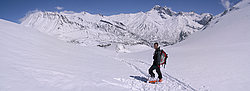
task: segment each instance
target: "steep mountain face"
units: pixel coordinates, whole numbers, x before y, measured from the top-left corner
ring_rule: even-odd
[[[163,45],[170,45],[176,43],[185,39],[186,37],[195,32],[203,29],[209,22],[213,17],[212,15],[207,13],[199,15],[193,12],[175,12],[168,8],[157,5],[147,12],[141,12],[133,14],[122,14],[109,16],[97,15],[90,14],[86,12],[77,13],[68,11],[60,12],[48,12],[36,11],[26,16],[23,20],[21,24],[35,28],[42,32],[46,33],[68,42],[75,43],[85,46],[86,45],[92,45],[107,46],[113,43],[117,43],[133,45],[138,44],[144,44],[149,45],[154,42],[158,42]]]

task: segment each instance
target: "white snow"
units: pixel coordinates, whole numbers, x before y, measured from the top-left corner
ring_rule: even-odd
[[[169,58],[167,64],[166,69],[162,69],[162,71],[172,75],[172,76],[177,78],[183,82],[190,85],[197,90],[226,91],[250,91],[249,83],[250,85],[250,59],[250,21],[250,0],[244,0],[233,7],[238,8],[227,13],[227,14],[212,21],[208,27],[208,28],[200,32],[197,32],[184,41],[175,45],[163,48],[169,54]],[[135,59],[143,61],[145,63],[150,64],[152,61],[152,50],[145,51],[123,55],[120,55],[127,59]]]
[[[218,15],[211,21],[209,26],[205,30],[197,32],[185,40],[177,44],[162,48],[170,55],[165,69],[161,67],[163,78],[163,82],[158,84],[150,84],[145,82],[148,76],[148,69],[152,63],[153,49],[144,45],[124,45],[119,43],[106,47],[101,48],[94,46],[81,46],[59,40],[54,36],[50,36],[40,32],[39,30],[0,19],[0,74],[0,91],[101,91],[126,91],[130,90],[139,91],[212,91],[246,91],[250,90],[249,83],[250,85],[250,65],[250,30],[250,0],[243,0],[226,13]],[[67,30],[67,27],[59,36],[63,36],[67,39],[62,33],[66,31],[71,31],[67,37],[72,37],[93,45],[99,44],[95,41],[87,40],[90,39],[95,39],[96,34],[102,35],[104,31],[95,31],[95,28],[88,31],[74,32],[76,30]],[[39,28],[43,28],[44,32],[52,32],[53,26],[48,21]],[[87,15],[91,21],[99,20],[86,12],[78,13],[63,13],[66,15],[78,14]],[[102,37],[98,37],[100,39],[107,40],[111,38],[123,38],[108,33]],[[82,32],[89,38],[79,38]],[[33,24],[39,24],[34,21],[26,21],[26,23]],[[68,26],[68,29],[75,28],[75,26]],[[114,23],[108,19],[102,20]],[[191,12],[182,14],[193,14]],[[53,20],[56,17],[49,17]],[[109,16],[115,19],[116,16]],[[106,46],[106,43],[101,42]],[[164,9],[169,9],[165,7]],[[72,16],[71,18],[76,18]]]
[[[250,26],[249,28],[250,22],[250,5],[248,0],[248,4],[243,2],[236,5],[239,9],[238,10],[234,10],[228,13],[224,17],[219,18],[219,22],[215,24],[211,24],[207,29],[202,32],[198,32],[186,40],[174,46],[168,47],[165,49],[173,56],[169,59],[177,62],[169,62],[169,68],[168,72],[176,77],[180,77],[191,83],[191,85],[197,88],[204,85],[211,90],[216,91],[246,91],[250,90],[249,83],[250,85],[250,70],[249,72],[250,58],[249,56],[250,52]],[[244,3],[246,5],[237,6]]]
[[[35,28],[40,31],[50,35],[55,36],[59,39],[75,43],[80,44],[84,46],[96,45],[105,43],[106,44],[116,43],[133,45],[136,44],[142,44],[150,45],[151,42],[158,42],[161,44],[168,45],[176,43],[183,40],[189,35],[197,31],[201,30],[212,17],[212,14],[205,13],[200,15],[193,12],[181,12],[177,13],[166,7],[155,6],[154,8],[147,12],[141,12],[133,14],[121,14],[109,16],[96,15],[85,12],[77,13],[72,12],[68,14],[66,11],[62,12],[36,11],[27,15],[26,17],[21,20],[23,25]],[[92,40],[92,43],[88,42]]]
[[[62,41],[55,38],[51,36],[41,33],[37,30],[23,26],[24,25],[17,24],[0,19],[0,51],[0,63],[0,90],[3,91],[101,91],[99,90],[107,91],[105,90],[112,91],[145,90],[149,91],[160,90],[178,90],[191,91],[195,89],[183,83],[167,74],[164,74],[164,81],[162,84],[156,85],[143,82],[147,77],[147,70],[150,65],[146,64],[146,65],[141,61],[133,63],[134,60],[125,60],[117,55],[116,51],[111,50],[98,47],[85,47],[79,46]],[[123,50],[127,50],[135,48],[138,50],[131,50],[132,53],[140,51],[146,49],[150,49],[144,46],[146,45],[130,47],[125,48],[122,44],[117,46]]]
[[[127,69],[127,66],[120,62],[113,59],[114,52],[108,51],[101,48],[86,47],[84,48],[80,46],[72,45],[43,34],[31,28],[27,28],[21,25],[9,22],[4,20],[0,20],[0,46],[1,44],[0,51],[1,49],[0,56],[0,90],[3,91],[63,91],[90,91],[94,90],[99,91],[100,89],[105,90],[115,90],[113,91],[122,90],[126,90],[126,89],[113,86],[102,80],[106,80],[116,82],[113,78],[121,77],[125,77],[130,75],[126,73],[133,73],[132,71],[123,69]]]

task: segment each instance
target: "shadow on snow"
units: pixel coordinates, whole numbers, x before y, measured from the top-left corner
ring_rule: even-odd
[[[146,83],[148,80],[146,77],[140,76],[130,76],[130,77],[135,79]]]

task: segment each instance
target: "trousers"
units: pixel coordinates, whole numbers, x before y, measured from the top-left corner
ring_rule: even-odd
[[[156,65],[152,65],[149,69],[148,71],[149,71],[150,76],[154,78],[155,77],[155,73],[154,75],[153,70],[155,70],[155,68],[158,75],[158,78],[161,79],[162,79],[162,75],[160,69],[160,67]]]

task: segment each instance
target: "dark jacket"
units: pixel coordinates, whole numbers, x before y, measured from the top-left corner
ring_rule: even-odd
[[[156,66],[160,65],[160,59],[161,61],[160,54],[161,56],[160,52],[161,53],[160,47],[156,49],[154,53],[153,60],[154,58],[153,65],[158,65]]]

